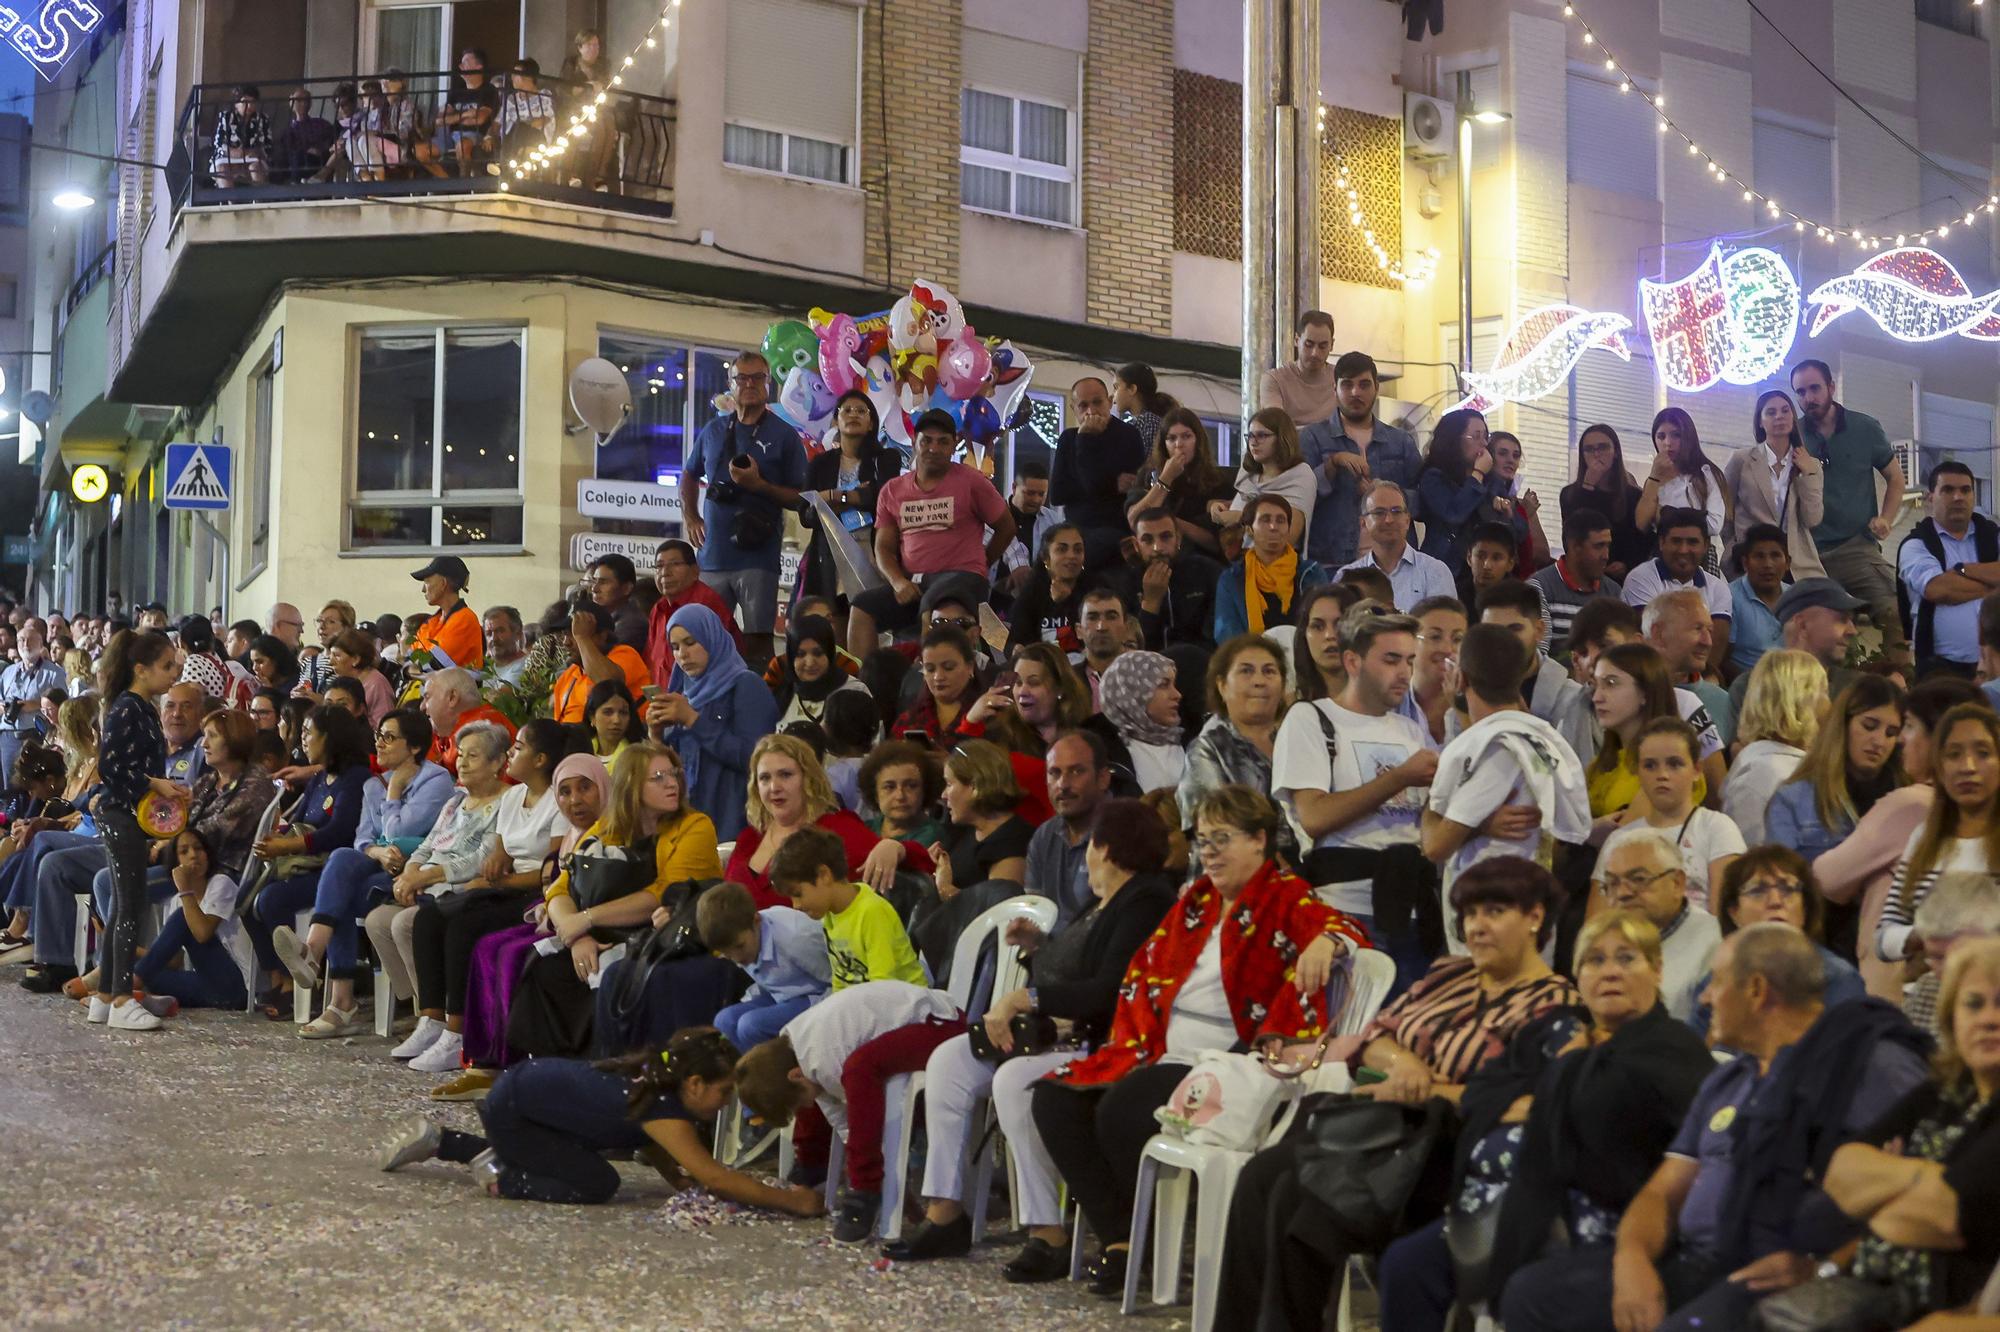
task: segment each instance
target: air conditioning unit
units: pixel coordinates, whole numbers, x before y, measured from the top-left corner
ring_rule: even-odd
[[[1449,156],[1453,147],[1455,115],[1451,104],[1441,99],[1414,93],[1406,93],[1403,119],[1405,153],[1413,160],[1432,160]]]

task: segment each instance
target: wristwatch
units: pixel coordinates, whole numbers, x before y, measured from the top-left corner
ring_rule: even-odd
[[[1817,1279],[1824,1280],[1840,1275],[1842,1270],[1841,1265],[1837,1262],[1827,1258],[1818,1263],[1814,1270],[1814,1274]]]

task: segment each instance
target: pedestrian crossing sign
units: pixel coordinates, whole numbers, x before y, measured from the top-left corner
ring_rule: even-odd
[[[168,444],[165,471],[169,483],[162,504],[168,510],[227,510],[230,506],[231,447],[219,442]]]

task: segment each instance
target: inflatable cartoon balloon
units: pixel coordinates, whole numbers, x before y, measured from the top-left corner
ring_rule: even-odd
[[[770,326],[763,339],[762,350],[771,367],[775,380],[782,385],[795,367],[817,367],[819,356],[819,338],[808,324],[799,320],[782,320]]]
[[[994,405],[987,397],[972,396],[957,404],[962,410],[957,414],[961,437],[982,447],[991,443],[1002,431],[1002,419]]]
[[[969,325],[957,337],[939,352],[937,374],[938,383],[951,398],[961,400],[972,398],[983,392],[992,366],[991,353]]]
[[[780,414],[798,430],[815,438],[823,434],[831,422],[836,398],[816,369],[797,365],[786,375],[777,405]]]
[[[891,347],[898,351],[916,351],[931,355],[956,338],[965,326],[962,308],[955,296],[939,284],[919,281],[891,308],[889,336]]]
[[[905,411],[900,388],[888,360],[880,355],[869,359],[865,369],[865,380],[861,386],[875,408],[880,421],[883,436],[908,451],[912,446],[908,417]]]
[[[818,360],[820,375],[836,398],[859,385],[864,371],[855,356],[861,345],[861,338],[853,318],[845,313],[829,314],[822,310],[813,310],[813,324],[819,328]]]
[[[1005,429],[1015,429],[1025,424],[1029,408],[1027,393],[1033,378],[1032,362],[1009,341],[1000,341],[991,354],[991,374],[993,382],[989,395]]]

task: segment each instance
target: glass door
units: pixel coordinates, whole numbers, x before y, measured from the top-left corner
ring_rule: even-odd
[[[409,5],[377,6],[374,70],[396,68],[411,74],[450,69],[448,4]]]

